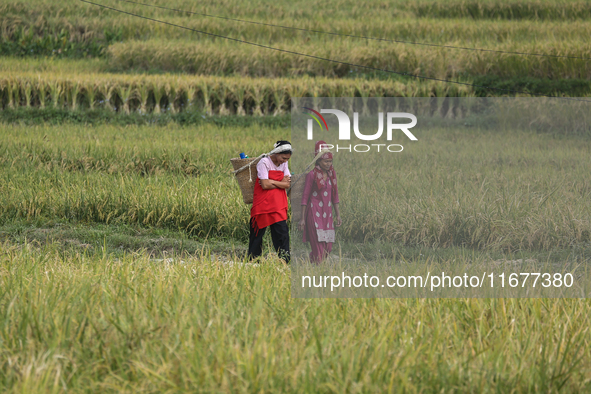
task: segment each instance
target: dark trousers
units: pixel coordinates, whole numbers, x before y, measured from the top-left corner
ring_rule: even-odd
[[[284,259],[286,263],[290,264],[289,229],[285,220],[270,225],[272,240],[273,245],[280,258]],[[253,227],[252,219],[251,218],[250,227],[250,234],[249,241],[248,258],[251,259],[258,257],[262,255],[262,247],[263,237],[266,231],[266,228],[260,228],[257,233]]]

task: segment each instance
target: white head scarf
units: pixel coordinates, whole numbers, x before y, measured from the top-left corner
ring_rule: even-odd
[[[274,149],[269,153],[271,154],[275,154],[284,152],[289,151],[293,151],[292,147],[290,143],[285,143],[281,145],[280,146],[280,142],[278,142],[274,144]]]

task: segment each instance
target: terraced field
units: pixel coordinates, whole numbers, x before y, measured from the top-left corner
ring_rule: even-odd
[[[36,0],[32,2],[11,2],[2,6],[0,54],[12,57],[3,59],[0,68],[0,102],[3,108],[51,105],[75,109],[101,106],[119,111],[178,111],[193,108],[218,114],[279,114],[289,107],[290,96],[384,96],[389,97],[525,95],[534,94],[583,97],[591,94],[591,44],[584,38],[591,35],[591,27],[584,17],[591,9],[586,2],[537,2],[533,3],[488,1],[480,3],[451,2],[444,9],[435,2],[404,3],[396,2],[389,4],[377,1],[362,9],[354,2],[344,1],[328,5],[303,4],[246,4],[215,2],[197,5],[182,1],[170,2],[165,6],[180,12],[127,1],[107,1],[102,5],[210,34],[201,33],[136,17],[75,0],[56,3]],[[58,59],[76,59],[77,73],[70,73],[68,64]],[[468,85],[432,81],[428,78],[458,82]],[[20,70],[29,70],[31,74],[20,75]],[[463,50],[450,47],[472,48],[481,50]],[[145,74],[164,74],[156,78]]]
[[[74,0],[10,0],[0,5],[0,358],[0,391],[8,392],[589,392],[591,383],[590,302],[586,299],[292,299],[289,268],[273,254],[270,240],[265,240],[265,258],[257,264],[245,263],[249,211],[232,176],[229,159],[244,151],[252,157],[268,151],[275,140],[290,139],[292,97],[433,97],[428,103],[433,116],[420,131],[420,143],[405,145],[404,155],[374,156],[367,164],[390,169],[378,178],[348,179],[354,162],[335,154],[343,221],[337,236],[357,251],[399,264],[467,265],[482,261],[519,266],[529,261],[586,266],[591,262],[590,120],[587,102],[559,99],[510,101],[504,119],[480,118],[461,107],[466,97],[547,95],[588,100],[591,95],[591,3],[584,1],[549,0],[417,1],[246,2],[174,0],[149,4],[184,10],[180,12],[121,0],[104,0],[100,4],[211,34],[178,28]],[[297,173],[311,152],[295,151],[290,166]]]

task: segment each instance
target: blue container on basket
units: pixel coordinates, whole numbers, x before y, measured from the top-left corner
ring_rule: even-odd
[[[247,155],[243,152],[239,155],[241,160],[242,159],[248,158],[247,157]]]

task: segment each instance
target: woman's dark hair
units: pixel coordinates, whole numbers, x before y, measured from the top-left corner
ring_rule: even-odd
[[[283,140],[279,140],[274,144],[274,148],[281,147],[279,146],[286,145],[291,145],[289,141]],[[288,150],[280,152],[282,154],[292,154],[292,150]]]

